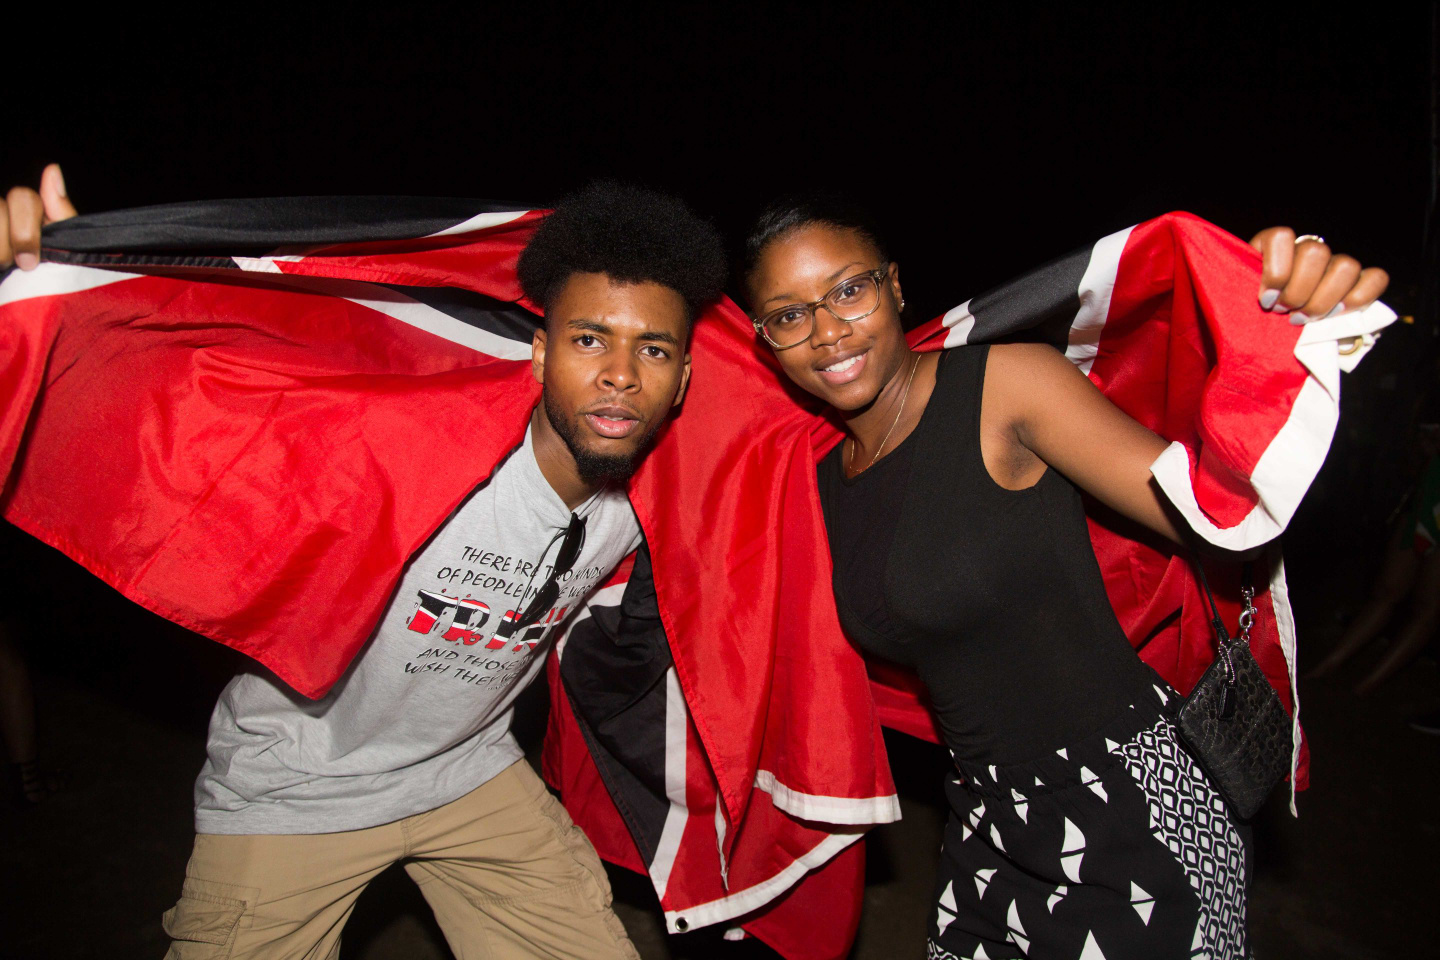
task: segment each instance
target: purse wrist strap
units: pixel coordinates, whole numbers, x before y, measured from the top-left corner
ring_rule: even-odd
[[[1197,550],[1192,545],[1190,549],[1192,562],[1208,602],[1211,614],[1211,625],[1216,637],[1218,649],[1222,649],[1229,644],[1231,639],[1221,617],[1212,591],[1205,573],[1202,560]],[[1248,580],[1248,563],[1246,576]]]
[[[1200,585],[1205,591],[1205,599],[1210,605],[1210,627],[1215,630],[1215,639],[1223,645],[1230,642],[1230,633],[1225,628],[1225,622],[1220,616],[1220,609],[1215,602],[1215,594],[1210,591],[1210,582],[1205,575],[1205,564],[1201,562],[1200,553],[1192,543],[1189,549],[1189,560],[1195,567],[1195,573],[1200,579]],[[1240,639],[1246,640],[1250,639],[1250,624],[1254,618],[1254,588],[1253,584],[1254,564],[1247,560],[1240,567],[1240,592],[1244,600],[1244,611],[1240,616]]]
[[[1211,625],[1220,649],[1231,643],[1232,639],[1225,626],[1204,570],[1202,559],[1198,551],[1191,544],[1190,549],[1192,562],[1206,597],[1211,614]],[[1252,584],[1252,563],[1247,560],[1242,565],[1241,577],[1242,591],[1245,607],[1241,615],[1239,639],[1249,641],[1249,628],[1255,612],[1253,605],[1254,590]]]

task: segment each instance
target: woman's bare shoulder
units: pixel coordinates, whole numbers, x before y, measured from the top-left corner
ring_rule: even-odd
[[[1062,383],[1083,376],[1069,359],[1056,348],[1046,343],[996,343],[990,347],[986,371],[986,384],[1025,390],[1054,385],[1057,379]]]

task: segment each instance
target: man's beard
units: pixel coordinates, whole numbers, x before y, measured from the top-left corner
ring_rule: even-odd
[[[603,454],[592,451],[579,441],[577,422],[567,418],[549,392],[542,392],[545,413],[555,431],[565,443],[575,462],[580,479],[587,484],[595,486],[625,482],[632,476],[658,429],[663,423],[663,418],[647,428],[630,453]]]

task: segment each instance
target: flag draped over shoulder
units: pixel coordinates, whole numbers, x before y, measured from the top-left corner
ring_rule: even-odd
[[[7,519],[69,554],[137,603],[252,656],[305,695],[322,696],[363,646],[409,556],[518,442],[539,393],[527,363],[536,314],[515,283],[515,261],[541,214],[466,201],[401,198],[314,198],[179,205],[81,218],[46,228],[42,267],[0,283],[0,507]],[[839,434],[780,374],[737,307],[722,300],[694,328],[692,388],[630,486],[648,546],[592,597],[561,637],[549,667],[553,701],[545,773],[605,857],[650,874],[672,931],[734,923],[795,959],[843,956],[858,918],[863,829],[899,816],[879,724],[934,737],[912,676],[861,660],[843,637],[834,608],[814,467]],[[923,349],[1015,337],[1055,342],[1125,410],[1175,444],[1155,466],[1156,479],[1203,538],[1232,550],[1256,547],[1282,531],[1327,450],[1338,409],[1339,381],[1393,316],[1383,306],[1296,329],[1257,308],[1258,257],[1240,242],[1194,217],[1168,214],[960,306],[913,337]],[[1113,605],[1140,654],[1183,692],[1213,655],[1186,562],[1097,517],[1090,528]],[[1293,637],[1279,556],[1267,562],[1254,652],[1293,713]],[[1230,621],[1234,622],[1235,578],[1217,570]]]
[[[527,369],[530,314],[519,305],[513,264],[537,217],[523,212],[480,213],[476,232],[441,233],[468,218],[438,210],[394,224],[379,218],[379,205],[299,200],[174,206],[85,217],[46,229],[46,263],[33,273],[11,272],[0,289],[0,383],[6,391],[0,422],[0,468],[10,468],[3,495],[4,517],[80,561],[121,592],[155,612],[250,655],[306,696],[323,695],[365,642],[406,559],[519,440],[538,391]],[[377,242],[322,247],[311,255],[247,256],[306,236],[296,223],[348,221],[358,228],[315,237],[322,242],[382,226]]]

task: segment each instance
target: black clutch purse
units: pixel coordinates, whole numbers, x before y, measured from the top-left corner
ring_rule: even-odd
[[[1240,820],[1252,817],[1279,781],[1291,771],[1292,723],[1279,698],[1249,650],[1249,632],[1255,613],[1248,564],[1242,594],[1246,606],[1240,617],[1239,636],[1232,640],[1226,630],[1198,557],[1193,560],[1209,603],[1217,645],[1216,657],[1180,707],[1175,721],[1180,738]]]

